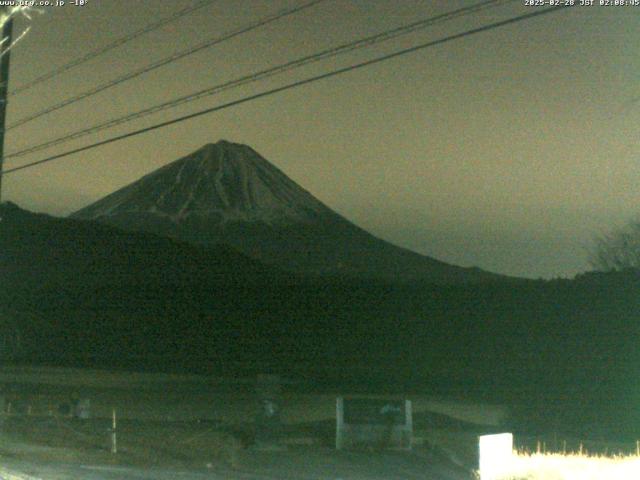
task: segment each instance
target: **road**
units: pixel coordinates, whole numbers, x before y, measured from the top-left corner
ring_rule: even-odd
[[[426,456],[404,453],[337,452],[329,449],[323,450],[314,449],[278,452],[251,452],[238,469],[222,465],[211,465],[193,469],[151,468],[87,465],[68,463],[30,463],[26,461],[7,458],[1,458],[0,480],[9,480],[167,480],[346,480],[467,480],[472,478],[467,472],[434,455]]]

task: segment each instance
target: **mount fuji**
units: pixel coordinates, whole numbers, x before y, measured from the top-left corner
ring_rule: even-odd
[[[437,283],[464,283],[496,280],[506,278],[474,268],[457,267],[391,244],[374,236],[355,225],[326,206],[250,147],[222,140],[215,144],[208,144],[193,153],[152,172],[131,184],[72,214],[72,218],[98,221],[130,231],[151,232],[191,243],[208,245],[226,244],[255,259],[293,272],[398,281],[421,280]]]

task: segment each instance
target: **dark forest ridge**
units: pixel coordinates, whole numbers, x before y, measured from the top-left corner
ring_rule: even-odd
[[[635,418],[623,419],[630,409],[629,378],[637,378],[639,361],[637,348],[640,276],[636,271],[588,274],[571,280],[439,285],[429,282],[397,284],[350,279],[346,277],[306,278],[273,270],[226,247],[198,246],[147,233],[133,233],[95,222],[56,218],[27,212],[10,203],[0,206],[0,284],[10,286],[0,292],[0,354],[6,363],[158,371],[178,371],[247,377],[266,370],[309,382],[315,389],[353,388],[376,392],[400,389],[519,403],[541,397],[539,424],[546,425],[557,412],[547,405],[563,405],[565,421],[576,427],[590,424],[587,417],[595,412],[620,433],[620,424],[635,426]]]
[[[31,213],[9,202],[0,205],[0,258],[3,276],[15,274],[12,282],[33,283],[41,288],[53,285],[114,285],[131,284],[140,287],[156,283],[171,284],[224,283],[228,285],[258,283],[265,277],[271,281],[276,275],[285,279],[285,274],[261,264],[226,246],[220,245],[205,247],[188,244],[157,235],[140,232],[129,232],[103,224],[53,217],[48,215]]]

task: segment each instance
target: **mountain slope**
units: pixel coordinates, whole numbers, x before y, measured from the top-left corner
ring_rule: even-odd
[[[218,283],[243,285],[247,283],[260,282],[262,278],[271,278],[281,274],[225,246],[213,246],[205,248],[146,233],[132,233],[99,223],[57,218],[28,212],[11,203],[0,205],[0,279],[14,285],[18,283],[39,287],[45,286],[92,285],[120,285],[130,283],[138,285]]]
[[[503,278],[477,269],[456,267],[393,245],[375,237],[334,212],[289,178],[248,146],[221,141],[216,144],[210,144],[189,155],[159,169],[73,214],[72,218],[96,220],[128,230],[147,231],[198,244],[227,244],[253,258],[296,272],[351,276],[389,280],[426,280],[438,283],[461,283],[493,280]]]

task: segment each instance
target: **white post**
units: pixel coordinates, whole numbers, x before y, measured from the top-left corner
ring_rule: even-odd
[[[116,454],[117,452],[117,432],[116,434],[117,424],[116,412],[115,408],[113,408],[112,413],[112,419],[111,440],[111,453]]]
[[[509,474],[512,468],[513,458],[513,436],[510,432],[505,434],[485,435],[479,437],[479,471],[481,480],[496,480],[504,477]]]
[[[412,404],[411,400],[405,400],[405,433],[407,436],[408,445],[407,446],[408,449],[412,449],[413,443],[413,425],[412,408]]]
[[[340,451],[343,447],[344,436],[344,402],[343,397],[338,397],[336,404],[336,449]]]

